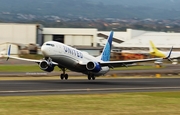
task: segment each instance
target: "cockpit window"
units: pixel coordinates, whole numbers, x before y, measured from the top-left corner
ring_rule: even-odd
[[[46,45],[54,47],[54,44],[52,44],[46,43]]]

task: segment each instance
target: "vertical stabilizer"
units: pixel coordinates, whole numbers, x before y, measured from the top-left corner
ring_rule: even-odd
[[[150,53],[149,51],[150,55],[158,57],[165,58],[166,57],[166,53],[164,53],[164,52],[157,49],[155,45],[154,45],[152,41],[150,41],[150,49],[149,47]]]
[[[110,60],[110,56],[112,44],[113,35],[113,31],[111,31],[106,43],[106,44],[100,56],[100,59],[103,61],[109,61]]]
[[[7,53],[7,60],[6,60],[7,62],[10,56],[11,49],[11,45],[9,45]]]
[[[150,41],[150,47],[149,48],[150,52],[154,52],[158,51],[158,50],[152,41]]]

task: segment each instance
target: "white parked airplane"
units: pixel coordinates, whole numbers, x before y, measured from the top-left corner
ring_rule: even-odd
[[[11,46],[9,46],[8,52],[8,56],[7,60],[10,58],[12,58],[20,60],[29,61],[38,63],[39,67],[43,70],[49,72],[53,71],[55,66],[58,66],[63,72],[60,76],[61,79],[68,79],[68,74],[65,73],[67,68],[68,69],[72,71],[79,72],[80,72],[87,75],[89,80],[94,80],[96,76],[100,76],[106,74],[110,69],[111,68],[117,67],[121,67],[138,62],[142,62],[153,61],[158,60],[163,58],[155,58],[145,59],[135,60],[115,61],[109,61],[110,59],[111,46],[113,37],[113,31],[111,31],[106,44],[100,56],[96,57],[95,57],[91,55],[86,52],[83,52],[81,51],[66,45],[65,44],[54,41],[49,41],[44,43],[41,48],[42,54],[43,54],[45,58],[42,60],[36,60],[21,58],[10,56],[10,52]],[[171,52],[172,51],[170,51],[169,56]]]

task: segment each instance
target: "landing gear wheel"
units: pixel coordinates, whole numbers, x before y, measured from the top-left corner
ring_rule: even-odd
[[[88,74],[88,80],[92,80],[90,79],[95,80],[95,76],[92,74]]]
[[[68,74],[65,74],[64,76],[66,81],[68,78]]]
[[[92,80],[95,80],[95,76],[93,75],[91,76]]]
[[[62,68],[58,67],[64,72],[60,75],[60,79],[63,80],[63,79],[67,80],[68,78],[68,74],[65,74],[66,68]]]
[[[62,81],[64,78],[64,74],[61,74],[60,77]]]
[[[91,75],[88,75],[88,80],[91,80]]]

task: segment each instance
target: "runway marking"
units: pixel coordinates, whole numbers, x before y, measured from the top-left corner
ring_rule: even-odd
[[[83,89],[59,89],[45,90],[25,90],[11,91],[0,91],[0,93],[29,93],[44,92],[66,92],[81,91],[88,91],[86,92],[91,91],[106,91],[110,90],[108,91],[123,90],[151,90],[166,89],[180,89],[180,87],[146,87],[142,88],[103,88],[93,89],[89,88]]]

